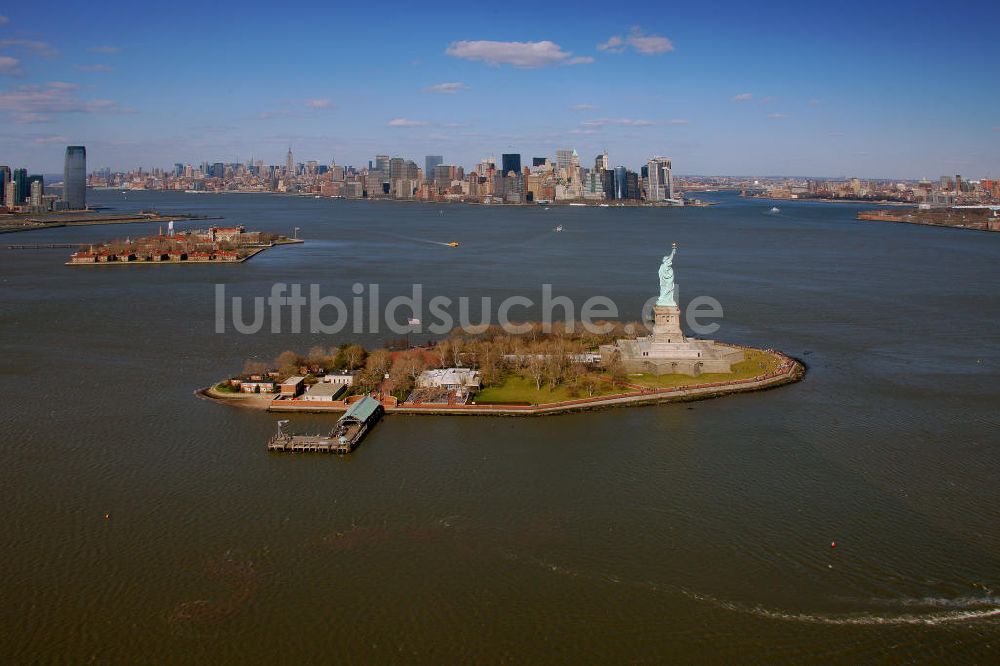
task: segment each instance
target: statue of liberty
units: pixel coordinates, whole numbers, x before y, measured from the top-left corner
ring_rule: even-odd
[[[656,306],[671,306],[676,307],[675,292],[676,290],[674,281],[673,260],[677,250],[677,244],[675,241],[672,246],[672,251],[670,255],[664,257],[658,272],[660,287],[660,291],[659,296],[656,302]]]

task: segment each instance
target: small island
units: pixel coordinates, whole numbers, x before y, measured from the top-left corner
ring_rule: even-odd
[[[475,333],[457,332],[433,345],[412,348],[405,339],[386,347],[369,351],[356,344],[314,348],[304,355],[288,350],[269,363],[248,360],[242,372],[198,392],[200,396],[218,401],[277,412],[350,412],[360,400],[376,400],[384,413],[480,415],[542,415],[609,407],[702,399],[740,392],[764,390],[800,380],[806,371],[800,362],[772,349],[763,349],[685,337],[680,326],[680,307],[676,304],[673,263],[677,244],[658,269],[660,287],[651,330],[642,323],[596,322],[597,326],[530,324],[526,333],[511,334],[497,325]],[[278,439],[290,437],[280,430]]]
[[[256,231],[248,232],[242,224],[235,227],[212,227],[201,230],[188,230],[176,233],[170,228],[165,236],[161,227],[159,235],[132,239],[116,240],[101,244],[83,247],[72,255],[66,265],[72,266],[101,265],[130,265],[147,264],[151,265],[209,263],[240,263],[265,250],[277,245],[304,242],[300,239]]]

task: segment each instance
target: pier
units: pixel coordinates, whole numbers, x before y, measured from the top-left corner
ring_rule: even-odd
[[[293,435],[283,432],[288,420],[278,420],[278,431],[267,443],[267,451],[302,453],[314,452],[321,453],[349,454],[353,451],[370,429],[381,417],[385,411],[380,402],[367,396],[355,403],[342,415],[329,435]]]

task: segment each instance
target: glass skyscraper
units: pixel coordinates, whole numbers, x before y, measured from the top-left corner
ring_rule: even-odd
[[[437,155],[426,155],[425,160],[424,179],[430,181],[434,179],[435,167],[443,164],[443,156]]]
[[[86,209],[86,150],[84,146],[67,146],[64,165],[64,183],[63,200],[67,209]]]
[[[502,174],[505,176],[512,171],[516,174],[521,174],[521,154],[502,154]]]

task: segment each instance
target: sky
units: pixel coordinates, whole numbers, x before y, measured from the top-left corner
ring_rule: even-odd
[[[606,148],[612,164],[637,168],[653,155],[671,157],[677,174],[839,176],[917,178],[959,173],[968,178],[1000,176],[1000,77],[996,32],[1000,19],[1000,2],[735,2],[451,2],[107,2],[6,3],[0,6],[0,163],[44,173],[59,173],[66,144],[86,144],[89,168],[131,169],[256,159],[283,165],[289,144],[297,160],[364,166],[378,153],[409,157],[422,166],[425,154],[441,154],[447,163],[465,166],[507,152],[552,157],[559,148],[577,148],[584,166]]]

